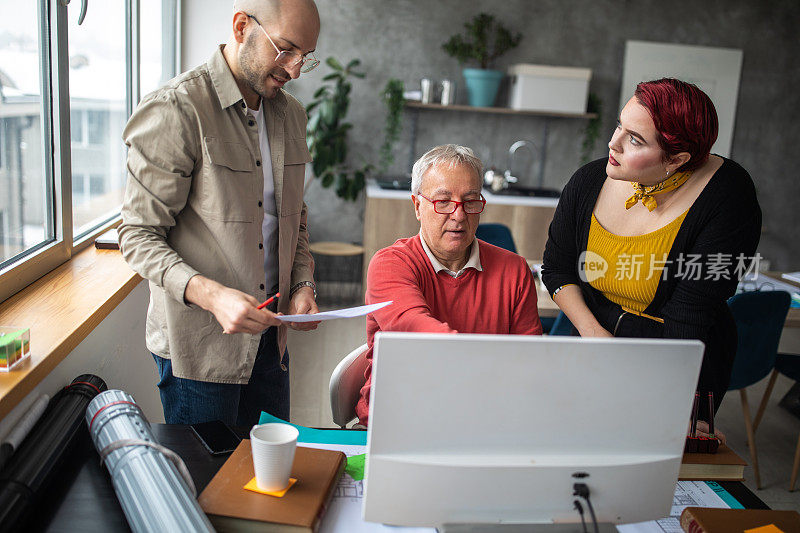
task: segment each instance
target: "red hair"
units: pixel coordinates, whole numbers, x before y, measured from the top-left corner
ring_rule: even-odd
[[[690,154],[691,159],[677,170],[684,171],[695,170],[705,163],[718,134],[718,120],[715,108],[710,98],[695,85],[672,78],[664,78],[657,80],[639,83],[634,94],[638,102],[648,110],[658,133],[657,140],[665,155],[665,159],[685,151]]]

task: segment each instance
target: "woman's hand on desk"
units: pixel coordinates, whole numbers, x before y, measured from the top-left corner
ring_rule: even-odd
[[[579,331],[581,337],[613,337],[613,335],[601,326],[598,324],[597,326],[582,330]]]
[[[579,333],[581,337],[613,337],[613,335],[601,326],[586,304],[580,289],[577,285],[569,284],[562,287],[554,294],[553,299],[570,320]]]
[[[698,419],[696,430],[697,428],[697,437],[711,437],[709,430],[709,426],[707,422]],[[726,442],[726,436],[720,431],[715,428],[714,436],[723,444],[727,443]]]

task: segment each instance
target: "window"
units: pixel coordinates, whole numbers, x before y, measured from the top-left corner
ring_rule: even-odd
[[[152,0],[139,0],[141,14],[140,21],[140,87],[141,95],[145,95],[160,87],[173,77],[177,71],[177,60],[175,31],[178,5],[176,1]]]
[[[69,9],[68,34],[69,38],[68,53],[69,60],[70,116],[77,123],[72,126],[71,163],[73,182],[91,174],[102,178],[105,182],[102,194],[94,194],[91,187],[73,185],[73,193],[82,192],[73,199],[72,220],[74,238],[80,238],[103,222],[111,219],[118,214],[125,183],[125,153],[121,135],[128,116],[128,79],[126,27],[127,0],[106,0],[102,3],[91,3],[82,24],[78,24],[80,9]]]
[[[51,155],[45,134],[50,126],[42,90],[49,84],[41,67],[49,51],[40,36],[39,9],[35,2],[19,2],[0,0],[0,220],[0,266],[5,266],[55,239],[51,205],[52,190],[48,185],[49,178],[48,165]]]
[[[177,73],[177,17],[179,0],[108,0],[88,4],[85,20],[78,24],[82,1],[74,0],[66,7],[61,0],[0,0],[0,301],[62,263],[96,234],[118,218],[126,179],[125,146],[121,139],[122,130],[142,91],[151,92]]]

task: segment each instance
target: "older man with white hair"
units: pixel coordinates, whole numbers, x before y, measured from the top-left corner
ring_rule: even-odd
[[[257,423],[261,410],[289,419],[289,380],[285,330],[275,313],[315,313],[313,260],[309,252],[303,189],[305,164],[311,160],[305,139],[307,117],[303,106],[281,87],[319,64],[313,55],[320,29],[319,15],[313,0],[235,0],[228,42],[219,46],[207,63],[180,75],[143,99],[122,134],[128,147],[128,180],[119,231],[122,253],[131,267],[149,281],[151,294],[146,326],[146,343],[155,360],[160,380],[158,385],[167,423],[190,424],[218,419],[245,427]],[[279,292],[275,308],[258,305]]]
[[[412,200],[420,228],[418,235],[396,241],[393,245],[377,252],[370,262],[367,279],[366,303],[393,300],[393,304],[367,316],[368,358],[370,362],[356,411],[361,425],[368,425],[373,339],[377,331],[396,331],[541,335],[542,329],[538,314],[535,284],[526,261],[521,256],[476,239],[475,233],[486,202],[481,193],[482,164],[470,148],[450,144],[432,148],[415,163],[412,173]]]

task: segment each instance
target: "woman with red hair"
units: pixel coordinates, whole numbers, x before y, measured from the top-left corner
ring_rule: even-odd
[[[698,339],[706,344],[698,389],[704,401],[712,391],[717,409],[727,389],[737,344],[736,325],[725,301],[735,293],[738,279],[750,265],[760,237],[761,213],[752,180],[746,170],[732,160],[709,153],[719,130],[717,116],[711,99],[696,86],[672,78],[640,83],[620,114],[618,124],[610,140],[608,158],[595,161],[579,169],[565,187],[550,227],[545,253],[542,278],[551,295],[581,336]],[[708,414],[707,404],[702,404],[700,414]]]

